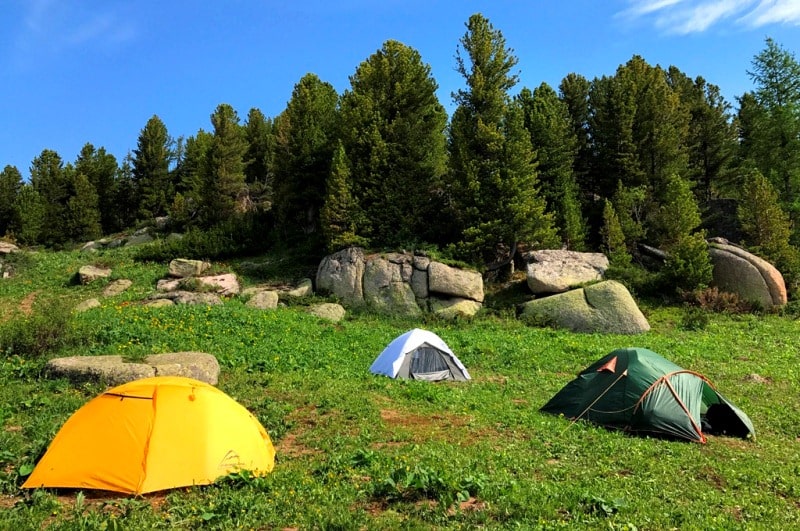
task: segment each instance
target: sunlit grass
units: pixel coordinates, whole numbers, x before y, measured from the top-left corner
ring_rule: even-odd
[[[167,271],[165,264],[134,264],[127,250],[93,258],[73,253],[35,254],[26,270],[0,284],[1,307],[13,312],[34,291],[41,305],[51,298],[76,302],[99,294],[104,286],[78,286],[68,281],[81,264],[101,260],[113,267],[113,277],[134,279],[134,287],[123,295],[102,299],[101,307],[69,317],[70,332],[82,339],[33,357],[7,352],[0,361],[0,460],[0,527],[24,529],[257,528],[558,528],[670,529],[791,528],[800,526],[800,445],[800,410],[797,321],[776,315],[711,316],[704,329],[692,331],[681,327],[683,308],[644,307],[653,331],[639,336],[584,334],[528,327],[500,312],[468,322],[450,323],[432,319],[423,323],[354,313],[336,325],[307,314],[301,305],[260,312],[232,299],[221,306],[150,308],[138,303]],[[223,368],[218,386],[252,411],[267,429],[278,449],[275,472],[261,479],[238,474],[214,485],[133,498],[105,494],[20,490],[21,474],[31,467],[68,416],[101,390],[101,386],[48,379],[41,368],[53,356],[119,354],[135,359],[149,353],[198,350],[215,355]],[[617,347],[648,347],[682,366],[706,374],[725,396],[751,415],[758,434],[753,442],[712,436],[706,445],[632,436],[539,413],[538,408],[585,366]],[[438,333],[467,365],[474,380],[461,384],[396,381],[369,374],[368,367],[390,340],[416,325]],[[767,380],[764,384],[752,380],[753,373]]]

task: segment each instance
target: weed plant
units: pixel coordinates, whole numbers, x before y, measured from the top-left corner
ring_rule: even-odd
[[[138,303],[166,272],[166,263],[134,261],[132,252],[123,249],[92,257],[71,253],[37,253],[15,276],[0,283],[0,304],[9,321],[3,323],[2,337],[20,337],[0,360],[0,529],[474,529],[746,529],[788,529],[800,527],[800,447],[797,442],[800,413],[797,325],[794,315],[720,313],[643,302],[652,330],[642,335],[578,334],[526,325],[500,308],[469,321],[416,320],[380,317],[356,311],[336,325],[307,314],[302,305],[261,312],[233,298],[220,306],[147,307]],[[135,359],[148,354],[191,350],[215,354],[222,368],[218,386],[254,413],[270,434],[277,450],[275,471],[261,478],[242,472],[203,487],[186,488],[136,497],[99,492],[66,490],[20,490],[20,485],[67,417],[103,389],[98,383],[75,384],[43,374],[44,361],[55,356],[119,354]],[[707,377],[754,421],[758,436],[750,441],[711,436],[707,445],[631,435],[540,413],[538,409],[580,370],[615,348],[643,346]],[[418,325],[439,333],[469,369],[473,380],[461,384],[395,380],[369,374],[368,366],[394,337]],[[134,279],[134,286],[122,296],[101,299],[101,307],[77,314],[66,310],[70,304],[99,295],[104,284],[81,286],[66,282],[81,264],[102,259],[113,268],[112,277]],[[37,293],[28,322],[17,319],[31,293]],[[52,310],[56,326],[41,315]]]

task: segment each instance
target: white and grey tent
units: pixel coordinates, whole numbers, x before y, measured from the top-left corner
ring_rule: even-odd
[[[375,374],[381,374],[394,378],[405,378],[431,381],[448,380],[463,381],[471,379],[466,368],[443,340],[439,336],[432,332],[420,329],[413,329],[394,339],[375,360],[369,370]]]

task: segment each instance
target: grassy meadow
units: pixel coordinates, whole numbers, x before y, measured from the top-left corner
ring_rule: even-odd
[[[513,311],[495,311],[469,321],[405,320],[354,312],[337,325],[304,313],[303,300],[272,311],[254,310],[235,298],[215,307],[185,306],[152,309],[138,304],[167,272],[166,263],[134,263],[132,251],[123,248],[88,257],[75,252],[25,253],[10,259],[17,274],[0,282],[0,529],[475,529],[800,529],[800,326],[792,314],[701,315],[683,308],[641,303],[653,331],[639,336],[583,334],[526,326],[513,318]],[[104,388],[98,383],[74,384],[44,375],[44,362],[55,356],[121,354],[133,360],[148,354],[190,350],[214,354],[222,367],[218,386],[254,413],[268,431],[277,450],[275,472],[259,479],[243,472],[204,487],[184,488],[137,497],[102,492],[61,490],[21,490],[19,486],[67,417]],[[537,410],[581,369],[613,349],[631,346],[647,347],[684,367],[705,374],[725,396],[750,416],[758,432],[754,441],[710,436],[707,445],[633,436],[541,413]],[[393,380],[368,373],[369,364],[394,337],[415,326],[437,332],[467,366],[474,380],[459,384]],[[112,279],[131,278],[134,286],[119,296],[101,299],[102,306],[76,315],[70,311],[79,301],[99,296],[107,281],[83,287],[72,282],[79,266],[90,263],[112,267]],[[272,279],[241,275],[244,286]],[[237,270],[237,263],[215,264],[216,271]]]

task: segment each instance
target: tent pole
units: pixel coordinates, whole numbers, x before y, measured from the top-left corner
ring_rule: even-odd
[[[622,372],[619,377],[612,382],[596,399],[590,404],[576,417],[572,420],[570,424],[564,429],[560,435],[562,435],[574,424],[597,402],[623,377],[627,375],[627,369]]]

